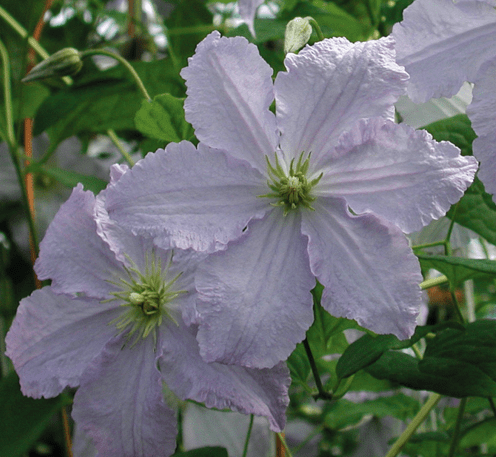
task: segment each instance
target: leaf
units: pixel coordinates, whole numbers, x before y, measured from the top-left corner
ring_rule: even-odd
[[[421,361],[404,353],[390,351],[385,353],[373,364],[366,368],[367,372],[379,379],[387,379],[413,389],[434,391],[440,394],[459,398],[470,396],[491,397],[496,396],[496,320],[481,320],[467,325],[464,330],[447,329],[428,342],[424,357]]]
[[[144,100],[135,117],[135,124],[137,129],[145,135],[152,138],[169,142],[177,142],[190,139],[194,134],[192,126],[186,121],[183,107],[184,99],[175,97],[169,94],[164,94],[154,97],[152,102]]]
[[[175,457],[228,457],[228,453],[226,449],[222,447],[205,447],[201,448],[195,449],[185,452],[181,452],[173,455]]]
[[[0,434],[0,455],[3,457],[14,457],[23,455],[28,452],[33,445],[43,432],[55,413],[63,406],[70,403],[67,397],[61,396],[51,399],[34,399],[23,396],[19,388],[19,384],[16,372],[12,372],[0,381],[0,422],[2,425],[2,431]]]
[[[471,279],[487,277],[491,277],[496,275],[496,261],[484,259],[469,259],[451,256],[441,256],[418,254],[421,265],[426,268],[433,268],[446,275],[453,286],[456,286],[465,281]]]
[[[496,448],[496,417],[491,417],[476,424],[467,431],[464,434],[460,441],[460,447],[463,448],[478,446],[482,443],[487,443],[491,448],[490,452],[493,453]]]
[[[429,333],[449,327],[457,327],[464,328],[459,324],[450,322],[446,322],[432,326],[417,326],[414,335],[410,339],[401,341],[393,335],[378,335],[374,337],[368,334],[363,336],[348,347],[339,360],[336,369],[337,374],[340,379],[348,377],[362,369],[363,369],[377,361],[385,352],[391,349],[402,349],[410,347],[422,338]]]
[[[95,195],[107,186],[107,182],[99,178],[89,175],[85,175],[56,167],[50,167],[38,164],[34,162],[25,169],[29,172],[38,173],[51,177],[67,187],[71,188],[75,187],[79,183],[83,184],[84,189],[92,191]]]
[[[340,399],[335,405],[326,415],[324,420],[326,425],[332,429],[337,429],[357,423],[366,415],[370,415],[381,418],[388,416],[394,417],[403,421],[412,417],[419,411],[420,406],[418,401],[401,393],[393,396],[383,397],[358,403]]]
[[[484,238],[492,244],[496,244],[496,205],[493,201],[491,196],[485,190],[483,183],[476,177],[472,185],[468,188],[456,207],[456,212],[454,207],[447,213],[447,217],[454,220],[459,224],[473,231]]]
[[[300,385],[305,388],[309,392],[311,392],[311,388],[308,385],[308,378],[310,374],[311,370],[310,364],[307,357],[305,349],[302,343],[299,343],[296,348],[293,352],[289,357],[287,361],[287,365],[290,371],[292,381]]]
[[[438,141],[449,141],[461,149],[463,156],[472,155],[472,142],[477,137],[471,126],[471,122],[467,115],[463,114],[460,114],[455,116],[437,121],[428,125],[423,128],[429,132]]]
[[[65,138],[84,132],[105,133],[108,129],[121,130],[135,130],[134,117],[141,105],[143,97],[132,80],[119,68],[97,73],[91,77],[86,77],[75,86],[58,92],[46,99],[37,112],[34,135],[36,135],[50,128],[50,138],[53,143],[57,144]],[[137,62],[132,64],[142,80],[151,97],[161,93],[178,93],[177,85],[170,71],[170,62],[165,60],[150,62]],[[161,78],[160,83],[156,78]]]
[[[319,282],[312,292],[314,299],[314,321],[308,331],[306,336],[312,350],[314,357],[318,358],[328,354],[341,353],[349,346],[343,332],[346,329],[352,328],[360,330],[362,329],[355,321],[344,318],[336,318],[329,314],[321,305],[321,299],[323,287]]]

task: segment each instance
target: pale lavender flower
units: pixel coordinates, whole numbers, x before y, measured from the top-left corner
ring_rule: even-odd
[[[417,0],[404,11],[404,20],[393,27],[393,35],[397,43],[397,62],[404,66],[411,77],[407,92],[414,102],[423,102],[432,97],[450,96],[457,92],[465,81],[474,83],[473,100],[467,109],[467,113],[472,122],[472,126],[478,137],[473,144],[473,153],[480,162],[480,170],[478,176],[496,202],[496,130],[494,124],[496,112],[496,42],[494,38],[496,34],[496,0],[487,0]]]
[[[73,416],[77,424],[94,443],[100,455],[121,457],[168,456],[174,453],[176,432],[175,411],[164,401],[163,386],[182,400],[191,399],[219,409],[228,408],[245,413],[267,416],[272,430],[279,431],[284,427],[289,374],[283,362],[271,369],[260,370],[205,363],[199,353],[195,325],[190,325],[196,314],[193,279],[200,254],[194,252],[168,251],[152,246],[151,241],[131,235],[110,222],[103,208],[103,196],[96,197],[78,186],[55,217],[44,238],[35,268],[39,279],[52,279],[52,285],[36,291],[21,302],[17,315],[6,338],[7,354],[13,361],[24,394],[35,398],[56,396],[66,387],[79,387],[74,399]],[[113,167],[114,180],[124,168]]]
[[[403,339],[412,334],[421,300],[419,266],[402,231],[412,232],[444,214],[461,196],[473,178],[477,166],[474,158],[463,158],[451,143],[436,143],[428,133],[389,121],[393,105],[404,90],[408,76],[395,62],[392,38],[353,44],[343,38],[325,40],[286,57],[287,72],[280,72],[272,83],[272,70],[259,55],[257,48],[242,38],[222,38],[215,31],[202,42],[182,73],[187,82],[186,117],[195,128],[200,143],[198,149],[186,141],[148,155],[108,191],[107,206],[110,216],[139,234],[153,237],[155,244],[213,252],[197,271],[200,352],[205,360],[256,367],[270,367],[289,355],[313,321],[311,289],[315,286],[315,276],[325,287],[321,305],[333,315],[355,319],[360,325],[379,333],[392,333]],[[276,116],[268,109],[276,98]]]

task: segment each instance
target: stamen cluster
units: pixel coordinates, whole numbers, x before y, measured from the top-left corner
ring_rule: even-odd
[[[274,192],[262,195],[259,197],[277,198],[280,200],[276,203],[272,203],[273,206],[284,206],[284,217],[288,214],[290,210],[296,210],[300,205],[313,211],[314,209],[310,204],[316,199],[310,195],[311,189],[319,182],[323,175],[323,172],[315,179],[308,181],[306,175],[308,171],[311,152],[304,161],[303,158],[305,153],[302,151],[295,166],[295,159],[291,160],[288,174],[284,171],[279,162],[277,154],[275,154],[275,167],[271,164],[267,155],[266,158],[270,180],[267,181],[268,186]]]
[[[181,290],[177,291],[171,288],[182,273],[178,274],[170,280],[166,280],[172,260],[172,254],[166,267],[162,270],[161,259],[153,256],[147,256],[145,263],[145,272],[141,273],[134,263],[129,259],[132,265],[131,267],[124,267],[129,278],[110,282],[122,290],[110,293],[115,297],[106,301],[119,299],[123,301],[122,306],[127,308],[126,312],[112,322],[121,333],[129,328],[128,339],[138,332],[138,336],[133,343],[133,346],[140,338],[146,338],[151,332],[156,339],[155,329],[162,324],[164,316],[169,319],[177,325],[176,321],[171,312],[171,302],[179,295],[186,292]]]

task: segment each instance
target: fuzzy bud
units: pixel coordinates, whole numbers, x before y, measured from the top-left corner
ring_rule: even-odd
[[[286,27],[284,49],[285,53],[291,52],[296,53],[307,44],[309,40],[312,33],[312,27],[309,22],[309,18],[296,17],[289,22]]]
[[[83,65],[79,51],[73,48],[65,48],[58,51],[48,58],[39,63],[31,70],[27,76],[22,79],[22,82],[27,82],[54,77],[70,76],[74,75],[80,71]]]

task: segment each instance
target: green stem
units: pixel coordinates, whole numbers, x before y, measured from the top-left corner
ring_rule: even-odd
[[[314,396],[315,400],[320,398],[326,400],[330,400],[334,397],[330,393],[325,391],[322,384],[311,349],[306,337],[303,342],[304,346],[311,368],[315,381],[318,390],[318,394]]]
[[[454,287],[450,285],[450,293],[455,309],[457,316],[459,320],[462,324],[465,323],[465,320],[461,312],[459,304],[454,291]]]
[[[21,195],[28,222],[28,224],[36,256],[38,255],[38,239],[33,218],[30,210],[29,201],[24,181],[24,177],[19,160],[18,152],[18,148],[14,132],[13,116],[12,111],[12,100],[11,93],[9,56],[4,44],[0,40],[0,54],[3,69],[4,95],[6,110],[7,134],[7,142],[10,155],[14,166],[21,191]]]
[[[421,424],[426,418],[439,401],[442,396],[436,393],[432,393],[424,405],[397,440],[393,445],[385,457],[394,457],[398,455],[403,447]]]
[[[105,50],[101,49],[97,49],[93,50],[88,50],[80,52],[80,59],[93,55],[103,55],[108,56],[115,59],[123,65],[129,72],[132,76],[143,96],[146,100],[151,101],[151,98],[148,93],[142,81],[136,71],[126,59],[119,55],[110,51]]]
[[[129,153],[125,150],[116,134],[114,130],[109,129],[108,131],[107,129],[107,134],[118,149],[120,152],[122,156],[130,166],[130,167],[134,167],[134,162]]]
[[[290,450],[288,446],[283,433],[277,433],[278,436],[286,451],[287,455],[287,457],[292,457],[291,451]]]
[[[248,448],[249,442],[251,435],[254,420],[254,416],[252,413],[250,416],[250,420],[248,429],[245,441],[242,457],[246,457],[247,455]]]
[[[5,113],[7,128],[7,142],[10,148],[14,148],[16,143],[14,128],[11,87],[10,72],[10,62],[8,52],[3,42],[0,39],[0,56],[2,64],[3,74],[3,83],[5,106]]]
[[[44,59],[48,58],[49,54],[45,51],[33,37],[29,36],[28,32],[5,10],[0,6],[0,16],[3,17],[8,24],[24,39],[26,39],[31,47]]]
[[[420,283],[420,288],[423,290],[443,284],[447,283],[449,281],[447,277],[443,275],[435,278],[429,279],[428,279]]]
[[[318,41],[321,41],[325,39],[325,38],[319,25],[315,19],[309,16],[307,18],[309,22],[312,26],[316,33],[318,38]]]
[[[438,246],[443,245],[441,246],[446,246],[446,240],[442,240],[444,241],[440,241],[422,244],[420,245],[416,245],[412,246],[412,249],[415,250],[421,249]]]
[[[461,424],[467,400],[467,398],[463,398],[460,402],[457,418],[449,451],[448,457],[454,457],[460,435]]]
[[[26,39],[28,43],[42,59],[46,59],[50,56],[48,52],[39,44],[37,40],[30,36],[24,27],[20,24],[4,9],[0,5],[0,16],[22,37],[20,38]],[[64,82],[68,85],[72,85],[72,79],[67,76],[62,77]]]

